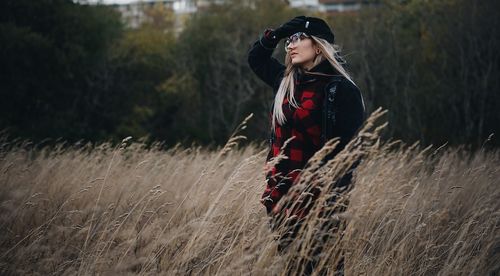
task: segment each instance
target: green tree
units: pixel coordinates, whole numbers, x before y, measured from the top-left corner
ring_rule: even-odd
[[[12,135],[41,140],[47,137],[62,137],[69,140],[101,138],[109,135],[113,128],[113,124],[100,119],[101,101],[107,96],[102,89],[105,76],[108,70],[105,60],[111,45],[120,35],[122,28],[118,14],[109,8],[102,6],[85,6],[62,0],[42,0],[38,1],[16,0],[8,0],[0,2],[0,36],[2,40],[0,47],[1,72],[0,93],[2,100],[0,106],[0,128],[7,128]]]
[[[338,16],[330,19],[346,49],[352,70],[362,89],[371,110],[375,107],[383,106],[389,109],[389,131],[386,136],[400,138],[408,142],[419,140],[424,144],[441,144],[447,142],[454,144],[468,144],[479,146],[486,140],[490,133],[499,133],[500,114],[496,106],[500,105],[499,86],[499,54],[496,50],[500,45],[500,34],[498,28],[493,28],[498,22],[499,18],[495,11],[500,7],[498,1],[491,0],[476,2],[460,0],[433,1],[411,0],[407,1],[385,0],[378,8],[364,10],[356,16]]]
[[[268,115],[272,98],[271,90],[262,83],[251,71],[247,63],[247,54],[251,45],[263,32],[265,28],[278,26],[293,17],[297,13],[281,1],[233,1],[222,4],[213,5],[193,15],[188,21],[178,40],[176,53],[176,72],[183,72],[183,77],[194,81],[189,85],[180,89],[194,89],[190,91],[181,92],[193,96],[194,101],[184,108],[189,115],[182,118],[176,118],[176,129],[184,130],[183,136],[198,140],[204,143],[223,143],[240,121],[250,113],[256,114],[249,127],[249,138],[265,138],[268,131]],[[283,51],[277,51],[277,55],[282,55]]]

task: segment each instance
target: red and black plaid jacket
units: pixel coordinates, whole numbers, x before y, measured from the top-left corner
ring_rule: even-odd
[[[323,104],[323,94],[324,88],[328,82],[329,78],[324,76],[318,76],[306,74],[298,75],[295,84],[295,92],[294,96],[300,108],[295,108],[289,104],[286,97],[282,106],[287,122],[283,125],[276,124],[275,133],[274,137],[271,141],[271,148],[266,161],[278,155],[286,140],[293,137],[291,141],[283,148],[283,152],[288,158],[280,161],[266,176],[267,185],[262,197],[262,201],[269,213],[274,208],[276,204],[280,199],[289,189],[297,179],[301,169],[305,166],[307,162],[323,145],[321,139],[322,115],[321,108]],[[317,72],[321,71],[331,73],[329,61],[325,61],[310,70],[310,72]]]
[[[270,149],[266,162],[278,155],[286,140],[292,137],[294,138],[283,148],[284,153],[288,158],[282,160],[272,168],[266,176],[266,187],[261,201],[265,206],[268,214],[272,212],[278,202],[296,181],[307,162],[324,144],[322,137],[324,91],[332,76],[340,75],[328,61],[325,60],[308,71],[295,76],[295,98],[300,108],[295,108],[288,103],[286,96],[282,108],[287,122],[283,125],[276,124],[275,135],[271,138]],[[364,106],[359,90],[355,86],[343,81],[339,87],[337,119],[335,135],[341,138],[341,148],[347,143],[361,124],[364,116]],[[248,61],[250,66],[257,76],[273,88],[277,92],[286,67],[271,56],[277,42],[269,36],[271,30],[266,30],[263,36],[255,42],[249,52]]]

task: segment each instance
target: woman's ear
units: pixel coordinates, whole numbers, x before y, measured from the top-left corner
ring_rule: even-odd
[[[315,52],[317,55],[321,53],[321,49],[320,48],[316,46],[315,48]]]

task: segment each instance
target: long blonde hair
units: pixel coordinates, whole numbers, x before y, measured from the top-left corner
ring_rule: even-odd
[[[271,126],[274,133],[277,121],[282,126],[286,120],[282,107],[285,97],[287,97],[290,104],[297,109],[299,106],[294,98],[295,86],[295,73],[303,73],[303,69],[298,66],[294,66],[291,61],[292,61],[289,53],[287,53],[285,59],[286,68],[274,101],[273,113]],[[340,50],[339,46],[335,44],[331,44],[327,41],[321,38],[315,36],[311,36],[312,40],[320,49],[321,53],[316,56],[313,62],[313,67],[317,65],[327,58],[330,63],[338,72],[355,85],[348,72],[343,67],[341,63],[338,59],[343,60],[340,54]]]

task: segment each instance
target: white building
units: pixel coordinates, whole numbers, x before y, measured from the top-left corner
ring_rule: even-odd
[[[197,7],[196,2],[188,0],[176,0],[174,3],[173,8],[175,12],[175,13],[180,14],[192,13],[196,11],[197,9]]]
[[[289,6],[297,8],[303,8],[315,11],[330,13],[343,12],[355,12],[359,10],[364,6],[377,1],[370,0],[372,1],[362,0],[288,0]]]
[[[146,19],[144,12],[146,9],[151,8],[155,6],[160,5],[164,6],[165,8],[173,10],[177,14],[181,14],[192,13],[196,11],[197,7],[195,2],[190,0],[138,0],[134,1],[116,3],[110,4],[114,7],[122,14],[122,18],[127,24],[131,28],[136,28],[140,26]]]
[[[147,19],[143,10],[156,5],[162,5],[166,8],[171,9],[177,15],[176,22],[176,28],[178,32],[182,27],[182,22],[186,16],[197,11],[207,6],[211,3],[222,3],[229,0],[105,0],[93,0],[99,3],[109,3],[120,11],[124,20],[130,28],[135,28],[141,25]],[[304,8],[312,11],[316,11],[328,13],[347,12],[356,12],[363,6],[375,2],[366,0],[285,0],[291,7],[298,8]]]
[[[313,10],[318,10],[318,9],[320,5],[318,0],[289,0],[289,5],[294,8],[305,8]]]
[[[364,5],[368,5],[368,1],[364,0],[319,0],[320,4],[319,11],[328,13],[345,12],[354,12],[360,10]]]

